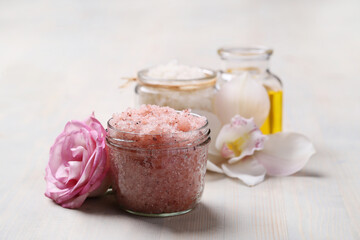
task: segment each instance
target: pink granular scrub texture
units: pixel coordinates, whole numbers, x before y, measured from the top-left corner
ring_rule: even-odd
[[[210,139],[206,118],[192,114],[188,109],[180,112],[168,107],[160,107],[152,105],[143,105],[138,109],[129,109],[119,114],[114,114],[108,123],[108,133],[107,138],[108,152],[111,165],[111,173],[113,184],[113,188],[116,192],[118,202],[123,209],[136,213],[152,215],[185,212],[192,209],[199,201],[204,188],[204,177],[206,170],[207,152]]]

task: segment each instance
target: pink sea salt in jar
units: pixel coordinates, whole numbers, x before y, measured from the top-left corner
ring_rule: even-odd
[[[210,131],[206,118],[189,112],[188,110],[178,111],[168,107],[160,107],[152,105],[143,105],[138,109],[130,109],[120,114],[116,114],[108,121],[107,132],[107,138],[108,154],[111,166],[111,176],[119,205],[126,211],[137,215],[163,217],[183,214],[192,210],[200,200],[204,187],[204,178],[206,170],[208,147],[210,140]]]

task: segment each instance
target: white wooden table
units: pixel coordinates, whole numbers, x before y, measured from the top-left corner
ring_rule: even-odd
[[[5,1],[0,1],[0,147],[2,155],[0,162],[0,239],[292,239],[360,239],[360,24],[360,1],[281,1],[251,0],[199,1],[78,1]],[[45,187],[44,174],[49,149],[69,119],[83,119],[93,111],[104,125],[112,113],[134,105],[133,86],[125,90],[119,89],[120,77],[134,76],[137,70],[176,58],[183,63],[218,69],[220,65],[215,50],[222,45],[263,44],[274,47],[271,70],[282,78],[285,88],[285,129],[304,133],[314,141],[318,152],[301,172],[287,178],[269,178],[258,186],[251,188],[217,174],[207,174],[205,191],[200,205],[191,213],[178,217],[158,219],[131,216],[118,209],[111,195],[98,199],[88,199],[80,210],[63,209],[44,196]]]

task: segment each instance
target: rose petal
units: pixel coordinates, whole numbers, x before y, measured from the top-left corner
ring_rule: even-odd
[[[88,181],[89,188],[88,192],[91,192],[95,190],[100,187],[101,183],[103,182],[107,175],[107,169],[109,169],[109,161],[107,161],[106,153],[105,149],[100,146],[99,146],[97,150],[97,154],[95,156],[94,163],[93,165],[98,167],[94,168],[94,167],[90,170],[92,170],[91,174],[92,176],[89,182]]]
[[[71,121],[67,123],[63,131],[57,138],[50,150],[50,156],[48,164],[46,168],[46,174],[45,178],[47,185],[45,195],[64,207],[71,208],[79,207],[83,203],[87,196],[101,186],[103,190],[109,186],[102,185],[109,168],[109,163],[106,156],[106,147],[105,142],[106,132],[98,120],[96,120],[92,114],[85,122],[77,121]]]
[[[81,175],[81,162],[77,161],[70,161],[69,164],[69,170],[67,182],[64,184],[68,184],[69,181],[74,180],[78,181]]]
[[[221,130],[216,140],[215,144],[217,149],[221,150],[221,155],[226,158],[230,158],[229,163],[233,163],[238,161],[246,156],[250,156],[257,150],[262,150],[264,142],[267,138],[257,127],[254,122],[252,118],[250,119],[243,118],[237,114],[235,117],[233,117],[230,124],[226,124]]]
[[[96,154],[95,151],[86,163],[82,162],[81,161],[81,165],[82,165],[86,164],[84,168],[81,173],[81,175],[76,184],[66,185],[64,189],[65,190],[60,193],[62,194],[58,194],[54,200],[58,203],[62,203],[71,201],[71,199],[75,199],[78,196],[84,195],[84,194],[89,192],[89,187],[87,184],[91,178],[92,177],[90,173],[93,166],[94,159]]]
[[[51,159],[51,161],[49,161],[48,166],[49,167],[48,171],[50,171],[52,176],[55,176],[57,170],[63,163],[61,158],[62,146],[64,142],[65,138],[65,134],[61,133],[56,139],[54,144],[50,149],[49,159]]]
[[[69,134],[80,129],[84,128],[90,131],[91,129],[86,123],[81,121],[75,120],[71,120],[65,125],[64,132],[65,134]]]
[[[266,168],[268,174],[274,176],[285,176],[290,175],[302,169],[308,161],[312,155],[316,152],[314,146],[307,137],[298,133],[289,133],[281,132],[269,136],[269,140],[264,144],[264,149],[260,151],[255,153],[254,157]]]
[[[60,165],[56,170],[54,177],[59,181],[66,184],[65,181],[66,183],[69,173],[69,169],[68,167],[64,165]]]
[[[91,176],[92,168],[97,165],[94,165],[94,164],[96,153],[97,152],[93,152],[93,153],[90,157],[90,158],[85,161],[82,162],[84,166],[84,168],[81,174],[81,176],[76,185],[74,188],[78,188],[81,187],[83,188],[86,184],[91,179],[92,175]]]
[[[94,114],[93,112],[88,121],[89,121],[89,125],[92,129],[96,130],[97,134],[97,139],[103,142],[106,136],[106,131],[103,127],[101,123],[95,118]]]
[[[109,175],[108,173],[102,182],[99,187],[98,187],[92,191],[90,193],[88,197],[97,197],[102,195],[105,194],[111,185],[111,181],[110,174]]]
[[[47,187],[46,190],[45,195],[51,198],[53,197],[50,197],[52,193],[55,193],[59,191],[65,187],[65,184],[61,182],[57,179],[54,177],[54,173],[51,171],[50,166],[48,164],[45,170],[45,179],[47,183]]]
[[[92,123],[95,119],[97,121],[95,117],[95,113],[93,111],[92,114],[82,122],[88,126],[91,126]]]
[[[219,91],[215,97],[215,111],[217,115],[220,119],[223,124],[228,123],[233,116],[237,114],[241,115],[242,117],[249,118],[253,117],[255,122],[257,126],[261,126],[267,118],[270,108],[270,103],[267,91],[262,84],[258,83],[255,79],[251,79],[251,78],[247,73],[239,77],[234,77],[231,81],[224,83]]]
[[[88,196],[89,195],[88,193],[83,195],[82,195],[73,199],[71,199],[65,202],[61,203],[60,203],[62,207],[67,208],[72,208],[70,209],[79,208],[81,206]]]
[[[233,164],[222,164],[222,168],[224,173],[228,176],[233,178],[237,178],[239,179],[247,185],[249,186],[253,186],[263,181],[266,174],[266,169],[253,158],[252,156],[249,156],[240,161]]]
[[[75,147],[81,146],[85,147],[86,145],[86,139],[83,135],[81,130],[77,130],[79,131],[74,131],[64,136],[64,141],[61,146],[62,150],[61,151],[61,156],[59,156],[60,158],[63,163],[69,161],[74,160],[72,152],[73,151],[69,150]],[[81,156],[80,159],[81,161]]]
[[[74,159],[75,158],[78,156],[82,156],[85,149],[83,146],[75,146],[77,147],[70,148],[70,150]]]

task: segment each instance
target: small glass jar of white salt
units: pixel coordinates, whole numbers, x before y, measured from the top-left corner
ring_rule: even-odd
[[[135,89],[137,96],[137,105],[148,104],[163,106],[168,106],[178,110],[191,109],[213,112],[214,98],[216,91],[215,85],[217,77],[217,72],[207,69],[182,65],[178,64],[175,62],[171,62],[164,65],[159,65],[148,69],[142,70],[138,72],[138,84]]]

